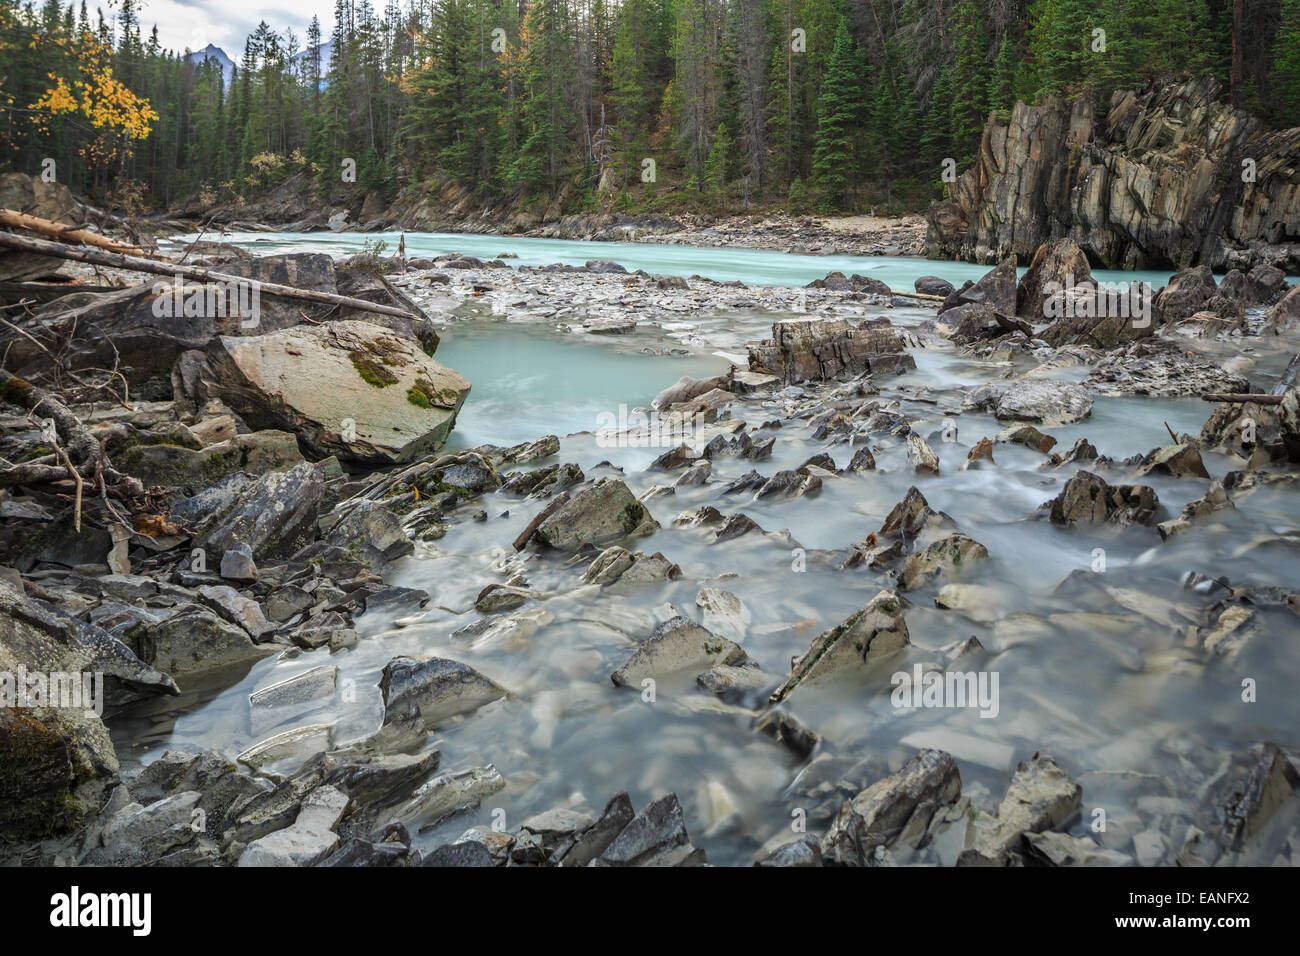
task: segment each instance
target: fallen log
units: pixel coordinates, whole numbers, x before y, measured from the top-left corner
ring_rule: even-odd
[[[1211,402],[1230,403],[1252,403],[1262,405],[1280,405],[1284,399],[1282,395],[1255,393],[1206,393],[1201,396],[1202,400]]]
[[[923,293],[915,292],[908,292],[890,289],[889,291],[894,295],[901,297],[937,302],[941,302],[945,301],[946,297]]]
[[[6,208],[0,208],[0,225],[10,228],[22,229],[38,233],[60,242],[93,246],[114,252],[135,255],[143,255],[143,250],[138,247],[115,242],[99,234],[88,230],[65,226],[56,222]]]
[[[89,248],[67,246],[61,243],[19,236],[0,230],[0,247],[102,266],[171,277],[179,276],[199,283],[252,283],[260,293],[404,318],[421,322],[425,317],[407,310],[368,301],[363,299],[249,279],[201,267],[148,259],[125,254]]]

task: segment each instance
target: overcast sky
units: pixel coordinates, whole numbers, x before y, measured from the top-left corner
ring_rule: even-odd
[[[147,38],[152,25],[157,25],[163,47],[179,51],[186,49],[199,50],[212,43],[223,49],[237,62],[242,52],[245,39],[263,19],[278,33],[290,26],[297,36],[300,48],[304,46],[307,25],[314,14],[320,18],[323,39],[328,40],[333,20],[333,0],[170,0],[143,0],[140,18],[142,35]],[[121,5],[104,2],[105,17],[115,17]],[[93,10],[95,3],[87,4]]]

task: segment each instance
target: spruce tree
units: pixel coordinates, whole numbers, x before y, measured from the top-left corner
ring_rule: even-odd
[[[824,211],[843,209],[846,204],[858,158],[856,143],[865,113],[861,56],[848,30],[847,21],[841,18],[836,29],[834,44],[817,104],[817,123],[812,167],[814,188],[818,194],[820,208]]]

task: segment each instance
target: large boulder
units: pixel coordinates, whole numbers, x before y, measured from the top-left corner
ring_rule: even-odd
[[[1087,257],[1073,239],[1062,238],[1039,246],[1018,286],[1016,304],[1016,314],[1032,322],[1041,322],[1047,314],[1045,308],[1047,300],[1077,286],[1092,286],[1091,269]]]
[[[994,311],[1009,315],[1016,314],[1018,297],[1016,256],[1009,256],[971,286],[957,293],[959,303],[983,305]]]
[[[319,455],[372,464],[387,464],[412,460],[440,448],[446,442],[471,385],[463,377],[428,357],[415,342],[373,323],[347,320],[316,326],[300,326],[267,335],[217,337],[209,347],[203,387],[207,397],[219,399],[255,427],[284,429],[295,433],[306,448]]]
[[[915,368],[915,360],[903,350],[904,344],[898,332],[891,327],[852,326],[844,319],[810,319],[784,320],[773,324],[771,338],[749,348],[749,366],[751,370],[779,375],[786,384],[808,381],[841,380],[867,372],[889,374]]]
[[[1155,317],[1160,324],[1165,324],[1189,317],[1202,310],[1219,289],[1209,266],[1199,266],[1179,272],[1172,277],[1167,285],[1156,294],[1154,302]]]
[[[1081,385],[1042,379],[1025,379],[1010,386],[999,397],[995,412],[997,420],[1029,422],[1048,426],[1074,423],[1087,419],[1091,414],[1093,399],[1091,392]]]

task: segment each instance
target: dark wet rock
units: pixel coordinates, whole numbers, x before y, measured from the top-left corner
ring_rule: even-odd
[[[565,867],[583,867],[602,854],[635,817],[634,809],[628,794],[624,791],[612,798],[596,821],[575,838],[573,845],[560,855],[558,865]]]
[[[492,867],[497,865],[491,854],[483,844],[471,841],[444,845],[422,856],[418,865],[422,867]]]
[[[769,499],[779,501],[808,496],[817,493],[823,487],[821,478],[812,474],[804,474],[791,470],[785,470],[776,473],[755,490],[755,497],[760,500]]]
[[[409,613],[424,607],[431,598],[430,594],[422,589],[398,587],[385,587],[365,595],[363,600],[365,613]]]
[[[1266,328],[1268,332],[1279,335],[1291,333],[1300,328],[1300,285],[1291,287],[1289,292],[1268,312],[1269,320]]]
[[[754,729],[785,747],[801,760],[806,760],[811,756],[820,740],[819,735],[813,731],[782,707],[775,707],[754,720]]]
[[[616,546],[605,550],[593,560],[583,575],[583,582],[607,586],[616,582],[631,583],[651,583],[679,579],[682,575],[681,568],[657,552],[648,556],[642,552],[630,552],[626,549]]]
[[[661,454],[646,468],[650,471],[671,471],[688,465],[696,459],[696,453],[687,445],[681,444]]]
[[[971,286],[956,293],[959,304],[977,304],[1007,315],[1015,315],[1017,303],[1017,273],[1015,256],[1011,256],[1005,259]]]
[[[385,666],[379,685],[384,704],[384,725],[408,717],[419,717],[427,727],[431,728],[453,716],[474,711],[486,704],[506,696],[507,690],[467,665],[438,657],[422,661],[406,657],[396,657]]]
[[[696,685],[702,690],[718,697],[725,702],[755,708],[764,701],[779,680],[765,673],[747,660],[738,665],[729,665],[715,662],[709,670],[697,676]]]
[[[1204,308],[1218,290],[1212,271],[1208,266],[1202,265],[1180,271],[1171,277],[1170,281],[1156,296],[1154,303],[1155,317],[1160,324],[1168,324],[1192,315]]]
[[[919,752],[896,773],[875,783],[842,806],[821,842],[821,853],[827,865],[866,866],[872,860],[877,847],[887,847],[906,833],[925,833],[936,814],[955,803],[961,797],[961,779],[954,758],[942,751],[926,749]]]
[[[1040,865],[1053,866],[1130,866],[1134,862],[1132,857],[1114,850],[1102,848],[1093,838],[1054,832],[1026,834],[1026,858]]]
[[[696,379],[688,376],[681,377],[675,384],[660,392],[651,403],[655,408],[665,409],[678,404],[689,402],[714,390],[731,391],[733,387],[733,378],[730,372],[722,375]]]
[[[242,541],[222,552],[219,573],[223,579],[246,584],[255,582],[257,578],[257,568],[250,546]]]
[[[559,807],[530,817],[521,824],[511,854],[511,859],[516,863],[527,863],[543,865],[556,862],[572,849],[581,835],[596,823],[595,819],[587,812]]]
[[[703,852],[692,847],[685,825],[683,811],[675,794],[670,793],[648,805],[636,815],[595,860],[596,866],[648,866],[652,867],[693,865],[703,862]]]
[[[627,274],[627,269],[621,265],[610,260],[588,260],[585,265],[586,271],[601,274]]]
[[[299,812],[293,824],[253,841],[239,857],[238,866],[312,866],[326,857],[339,845],[339,837],[334,831],[349,805],[349,797],[327,784],[314,790],[303,799]]]
[[[914,288],[917,293],[946,297],[955,292],[952,284],[946,280],[933,276],[921,276],[914,281]]]
[[[1222,484],[1213,480],[1205,495],[1188,503],[1177,518],[1161,522],[1156,527],[1162,539],[1166,540],[1173,535],[1181,532],[1221,511],[1232,509],[1234,506]]]
[[[486,586],[476,598],[474,605],[476,611],[485,614],[497,613],[516,609],[534,597],[534,593],[525,588],[495,583]]]
[[[516,472],[509,474],[503,483],[502,490],[509,493],[534,498],[545,498],[580,484],[585,480],[585,475],[576,464],[566,463],[542,467],[529,471]]]
[[[288,472],[267,474],[251,482],[226,482],[172,508],[173,517],[193,517],[190,526],[196,535],[195,546],[222,552],[244,542],[250,547],[255,558],[288,557],[315,538],[318,510],[324,491],[324,477],[317,465],[304,462]]]
[[[1056,445],[1057,441],[1054,437],[1044,434],[1031,425],[1010,426],[996,435],[994,440],[998,442],[1006,442],[1019,444],[1047,454]]]
[[[1294,824],[1298,811],[1297,796],[1300,791],[1300,775],[1291,759],[1274,743],[1265,742],[1233,756],[1226,769],[1211,782],[1196,813],[1196,825],[1190,828],[1177,860],[1179,865],[1235,865],[1272,863],[1268,843],[1277,841],[1280,834],[1274,824],[1288,818]]]
[[[1068,480],[1061,494],[1044,505],[1053,524],[1062,525],[1084,524],[1149,525],[1154,523],[1160,505],[1154,489],[1144,485],[1111,485],[1095,474],[1082,470]]]
[[[1161,474],[1176,477],[1193,477],[1209,479],[1210,475],[1206,469],[1196,444],[1191,442],[1182,443],[1154,449],[1144,457],[1137,473],[1140,478],[1153,474]]]
[[[700,670],[708,668],[712,663],[737,664],[747,657],[743,648],[731,641],[720,637],[686,618],[677,616],[659,624],[646,639],[639,644],[629,659],[612,673],[611,680],[617,686],[639,686],[643,680],[688,669]]]
[[[397,842],[389,842],[379,843],[359,838],[352,838],[323,860],[315,865],[327,867],[372,867],[379,868],[405,865],[410,853],[410,846]]]
[[[810,838],[805,839],[789,843],[777,849],[753,864],[757,867],[820,867],[824,865],[820,847],[816,841]]]
[[[749,368],[754,371],[765,371],[779,376],[788,384],[806,381],[839,380],[867,372],[890,374],[915,368],[915,361],[903,349],[903,340],[893,328],[853,327],[843,319],[794,319],[773,323],[772,337],[749,350]]]
[[[769,704],[776,704],[788,697],[796,688],[842,670],[868,666],[896,652],[911,643],[903,613],[905,602],[894,591],[881,590],[867,605],[844,621],[815,638],[808,651],[793,661],[790,678],[770,695]]]
[[[907,448],[909,466],[916,474],[924,476],[938,476],[940,472],[940,461],[930,445],[919,435],[909,430],[905,437]]]
[[[658,526],[643,505],[636,499],[623,481],[615,478],[602,478],[565,500],[555,499],[558,506],[537,525],[534,534],[539,543],[564,551],[573,551],[585,544],[602,544],[621,537],[645,533]]]
[[[524,442],[513,446],[505,447],[489,445],[480,446],[472,450],[497,467],[508,464],[528,464],[559,454],[560,444],[558,437],[554,435],[548,435],[531,442]]]
[[[987,549],[980,543],[962,533],[953,533],[906,557],[899,573],[899,590],[910,590],[930,584],[939,578],[947,578],[959,575],[977,563],[987,561],[989,556]]]
[[[1018,765],[1012,780],[997,810],[996,820],[989,820],[975,830],[973,846],[968,832],[968,847],[957,860],[959,866],[1005,866],[1026,849],[1025,835],[1063,829],[1079,814],[1082,801],[1082,788],[1074,782],[1052,757],[1040,752]]]
[[[325,538],[327,542],[356,554],[360,560],[369,564],[373,556],[377,556],[381,563],[407,556],[414,551],[414,544],[406,534],[399,519],[380,501],[362,501],[354,505],[330,530]]]
[[[270,637],[275,631],[275,627],[268,622],[260,604],[256,601],[227,586],[205,586],[198,589],[199,600],[206,606],[230,622],[242,627],[255,642],[260,642]]]
[[[299,586],[290,584],[275,590],[267,598],[264,605],[264,611],[269,620],[282,623],[289,620],[313,606],[315,598]]]
[[[855,472],[874,471],[876,468],[876,461],[870,449],[865,445],[855,451],[847,467],[848,472]]]
[[[1278,301],[1289,292],[1290,287],[1286,280],[1286,273],[1274,266],[1266,264],[1258,264],[1245,277],[1239,297],[1244,306],[1248,308],[1272,304]]]
[[[913,485],[887,515],[876,535],[880,538],[900,537],[906,539],[914,539],[928,529],[941,526],[945,521],[945,516],[930,509],[926,497]]]
[[[1247,458],[1252,469],[1273,460],[1300,462],[1300,389],[1288,386],[1282,393],[1282,402],[1276,405],[1262,405],[1255,403],[1219,403],[1202,428],[1199,437],[1202,447],[1227,450]]]
[[[1095,446],[1086,439],[1080,438],[1075,443],[1064,455],[1057,453],[1050,454],[1047,462],[1040,466],[1040,470],[1051,468],[1058,468],[1068,464],[1105,463],[1106,459],[1101,459]]]
[[[195,675],[217,668],[241,664],[249,664],[273,651],[270,647],[256,644],[244,628],[227,622],[209,610],[196,605],[181,611],[158,624],[147,627],[134,638],[141,660],[175,678]]]
[[[107,729],[92,709],[45,706],[22,708],[11,705],[0,707],[0,830],[10,839],[37,838],[70,831],[85,824],[98,810],[117,777],[119,763]],[[13,683],[20,667],[36,672],[61,671],[79,673],[89,668],[83,656],[43,628],[6,609],[0,611],[0,671],[8,676],[5,694],[17,694]],[[0,596],[13,593],[0,588]]]

